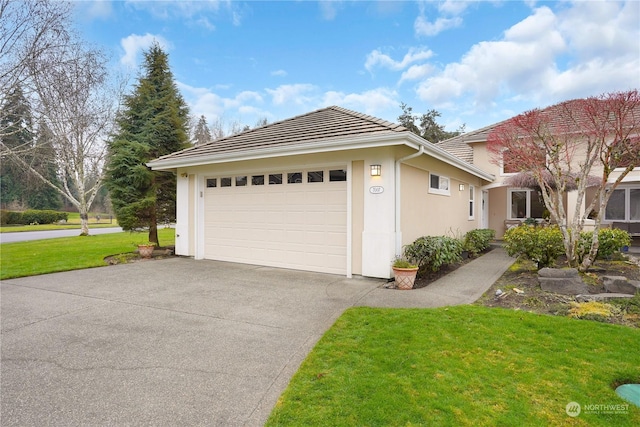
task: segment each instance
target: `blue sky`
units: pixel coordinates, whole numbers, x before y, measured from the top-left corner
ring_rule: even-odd
[[[114,69],[128,74],[133,82],[140,69],[142,53],[156,39],[166,51],[178,86],[194,116],[205,115],[209,124],[219,120],[228,125],[233,122],[254,125],[261,117],[273,122],[334,104],[395,122],[401,111],[398,104],[405,101],[417,114],[436,108],[442,115],[439,121],[452,131],[464,123],[471,131],[533,108],[547,106],[563,100],[640,87],[640,1],[445,1],[84,1],[75,3],[77,27],[85,39],[105,49],[111,56]]]

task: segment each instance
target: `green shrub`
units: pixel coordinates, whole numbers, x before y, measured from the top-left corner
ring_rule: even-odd
[[[452,237],[442,236],[425,236],[417,239],[410,245],[405,246],[403,256],[419,267],[419,275],[429,270],[436,271],[445,265],[455,263],[461,259],[462,245],[461,241]]]
[[[609,258],[623,247],[631,244],[631,236],[624,230],[609,228],[603,228],[598,230],[598,246],[597,259]],[[580,239],[578,244],[577,255],[578,259],[580,263],[589,252],[592,241],[593,232],[581,232]]]
[[[51,224],[61,220],[67,220],[69,215],[65,212],[61,212],[50,210],[28,210],[23,212],[7,211],[2,211],[1,221],[2,219],[2,225],[12,224],[10,225],[48,224]]]
[[[2,210],[0,213],[0,225],[14,225],[21,224],[22,213],[14,211]]]
[[[536,263],[538,269],[550,266],[554,264],[560,255],[565,253],[562,234],[557,226],[541,227],[536,227],[524,224],[517,227],[510,228],[504,235],[504,247],[507,253],[511,256],[522,256]]]
[[[470,231],[465,234],[463,245],[463,249],[469,252],[469,256],[478,256],[479,253],[487,249],[490,245],[495,236],[495,231],[491,229],[476,229]]]

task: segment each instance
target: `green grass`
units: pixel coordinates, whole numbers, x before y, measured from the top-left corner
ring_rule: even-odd
[[[627,404],[616,395],[612,386],[617,382],[640,381],[640,330],[615,325],[514,311],[473,306],[460,306],[440,309],[387,309],[353,308],[344,313],[319,342],[304,362],[279,400],[268,421],[267,426],[405,426],[428,425],[485,426],[532,426],[573,425],[640,426],[640,409],[630,404],[626,413],[608,414],[584,413],[585,405]],[[583,413],[573,419],[566,414],[566,405],[574,400],[583,406]]]
[[[144,232],[134,233],[123,232],[110,234],[71,237],[22,242],[0,244],[0,279],[4,279],[102,266],[106,265],[104,258],[110,255],[132,252],[136,249],[136,245],[147,241],[148,233]],[[158,232],[161,246],[175,245],[175,229],[160,228]]]
[[[68,213],[68,221],[64,224],[52,224],[30,225],[7,225],[0,227],[0,233],[31,231],[42,231],[68,229],[80,229],[80,216],[78,212],[72,213]],[[110,216],[107,214],[99,214],[91,213],[89,216],[89,228],[100,228],[117,227],[119,226],[114,215],[111,216],[112,220],[110,222]],[[100,215],[101,217],[100,221],[97,220],[96,215]]]

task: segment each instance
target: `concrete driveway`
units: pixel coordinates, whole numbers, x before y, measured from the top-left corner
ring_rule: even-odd
[[[343,311],[383,284],[381,280],[349,279],[338,276],[181,258],[167,259],[3,281],[1,285],[1,426],[85,425],[210,425],[217,426],[262,425],[299,364],[324,332]]]

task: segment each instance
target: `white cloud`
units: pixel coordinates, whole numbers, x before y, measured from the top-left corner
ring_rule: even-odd
[[[272,103],[275,105],[283,105],[289,103],[300,104],[304,105],[312,102],[314,93],[318,90],[314,85],[308,84],[292,84],[290,85],[282,85],[274,89],[266,89],[266,91],[272,98]]]
[[[124,65],[133,68],[137,67],[137,58],[142,51],[147,49],[155,42],[157,42],[163,50],[167,50],[170,45],[162,36],[146,33],[148,34],[142,35],[132,34],[121,40],[121,46],[124,51],[124,55],[120,58],[120,62]]]
[[[404,69],[412,63],[423,61],[432,57],[433,53],[431,50],[423,48],[410,48],[401,61],[395,61],[388,55],[383,53],[377,49],[368,54],[365,63],[365,67],[370,73],[372,69],[377,66],[397,71]]]
[[[322,105],[326,106],[335,105],[351,109],[375,116],[388,109],[395,108],[399,105],[398,94],[395,90],[384,88],[379,88],[359,93],[352,93],[346,94],[342,92],[332,91],[326,92],[323,96]]]
[[[430,74],[434,70],[434,66],[427,64],[420,65],[414,65],[410,67],[404,72],[402,74],[400,79],[399,84],[401,84],[405,81],[412,80],[418,80],[423,78]]]
[[[209,120],[213,120],[239,113],[247,113],[251,111],[260,111],[257,106],[264,102],[262,95],[257,92],[251,91],[244,91],[237,94],[233,97],[223,97],[217,94],[208,88],[196,87],[190,86],[180,82],[176,82],[178,87],[190,108],[192,114],[196,116],[205,115]]]
[[[637,87],[640,82],[638,71],[640,67],[640,30],[635,19],[628,16],[640,16],[640,4],[634,1],[620,2],[578,2],[561,5],[555,14],[547,5],[533,9],[531,15],[505,31],[502,40],[478,42],[457,62],[448,64],[438,72],[430,74],[418,85],[417,92],[420,99],[437,108],[470,108],[476,111],[489,108],[498,100],[529,102],[532,106],[547,105],[561,100],[599,94],[603,92]]]
[[[156,18],[167,20],[178,18],[203,27],[209,30],[213,30],[213,24],[210,22],[209,17],[227,14],[232,23],[237,26],[241,24],[242,16],[241,10],[242,6],[235,2],[227,0],[203,0],[189,1],[185,0],[175,1],[126,0],[127,6],[146,11]]]
[[[113,11],[111,1],[107,0],[97,0],[99,1],[82,2],[74,3],[79,10],[78,17],[83,20],[103,19],[107,18],[111,15]]]
[[[288,73],[284,70],[280,69],[278,70],[273,71],[269,74],[271,74],[271,76],[284,77],[286,77]]]
[[[459,17],[446,18],[442,17],[437,18],[434,22],[429,22],[424,16],[420,15],[416,19],[414,23],[414,28],[416,35],[429,36],[434,36],[447,29],[458,27],[462,24],[462,19]]]
[[[340,5],[340,1],[336,0],[322,0],[318,2],[323,19],[328,20],[334,20],[337,15],[337,10]]]

